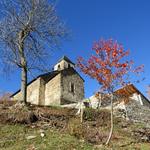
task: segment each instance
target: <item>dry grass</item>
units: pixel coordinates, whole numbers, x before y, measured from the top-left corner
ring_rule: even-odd
[[[7,150],[7,145],[11,149],[8,145],[11,144],[14,149],[17,149],[14,144],[16,141],[22,139],[19,143],[25,143],[26,147],[31,146],[32,142],[25,141],[24,136],[28,133],[34,134],[34,131],[41,129],[46,129],[47,134],[51,134],[51,132],[55,132],[55,141],[52,140],[50,135],[45,139],[48,146],[44,146],[46,147],[42,149],[48,149],[53,147],[59,149],[58,142],[63,150],[66,146],[69,150],[76,149],[101,149],[101,150],[105,149],[126,150],[124,149],[146,150],[150,150],[149,143],[145,142],[139,142],[133,134],[133,130],[144,128],[144,125],[134,124],[132,122],[124,120],[120,118],[115,118],[115,122],[114,131],[111,143],[108,148],[101,144],[104,144],[108,135],[110,126],[110,113],[106,110],[100,110],[86,109],[83,116],[83,123],[80,123],[80,117],[75,115],[78,110],[56,107],[41,107],[33,106],[31,107],[12,105],[11,106],[5,105],[5,107],[0,107],[0,118],[1,126],[4,130],[0,133],[4,133],[4,137],[8,138],[3,138],[2,142],[0,149],[4,144]],[[13,128],[17,127],[25,131],[19,131],[24,133],[19,133],[15,128],[13,133],[16,137],[12,141],[8,139],[10,130],[3,127],[7,127]],[[40,137],[33,140],[34,146],[37,144],[40,147],[42,147]],[[55,143],[48,144],[48,140],[51,140]],[[76,144],[69,140],[70,137]],[[66,139],[56,138],[60,136]],[[79,143],[84,146],[82,147],[78,146]],[[9,132],[5,132],[6,129]],[[86,143],[92,144],[92,146]],[[18,135],[20,137],[18,140]],[[54,146],[53,144],[57,144]],[[65,144],[68,143],[68,145]]]

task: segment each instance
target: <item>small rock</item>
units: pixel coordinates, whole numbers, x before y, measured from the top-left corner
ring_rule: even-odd
[[[143,142],[147,142],[149,139],[146,135],[141,138],[141,139]]]
[[[122,127],[123,128],[127,128],[127,124],[123,124]]]
[[[85,142],[85,140],[83,139],[81,139],[80,142]]]
[[[26,139],[28,140],[36,138],[36,136],[32,135],[31,136],[27,136]]]
[[[43,137],[46,135],[43,133],[40,134],[42,138]]]

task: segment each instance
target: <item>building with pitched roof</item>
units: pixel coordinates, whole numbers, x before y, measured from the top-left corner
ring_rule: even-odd
[[[83,79],[75,69],[75,65],[68,57],[64,56],[54,65],[54,71],[50,72],[40,75],[27,84],[27,102],[31,103],[31,104],[47,106],[54,105],[61,105],[79,102],[79,101],[83,100],[84,96],[84,81]],[[14,100],[21,100],[21,91],[19,90],[10,97]]]
[[[128,85],[127,85],[119,89],[114,92],[115,97],[114,100],[114,107],[117,108],[124,108],[124,107],[127,103],[134,102],[138,103],[139,105],[146,106],[150,107],[150,103],[149,99],[145,97],[143,93],[138,90],[135,86],[136,85],[130,84]],[[100,93],[98,97],[94,95],[89,98],[91,107],[96,108],[101,107],[105,108],[110,107],[110,96],[107,94]]]

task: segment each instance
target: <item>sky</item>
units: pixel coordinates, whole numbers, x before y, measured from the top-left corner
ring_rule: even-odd
[[[70,39],[62,43],[61,49],[56,51],[52,54],[48,63],[52,67],[64,54],[68,57],[74,62],[76,63],[77,57],[81,56],[87,58],[91,55],[92,51],[91,50],[93,43],[101,38],[107,39],[112,38],[117,41],[123,45],[125,49],[130,49],[130,58],[135,61],[135,65],[139,65],[143,64],[145,65],[144,70],[145,70],[141,77],[145,77],[145,80],[135,84],[138,89],[146,96],[146,88],[149,83],[150,85],[150,68],[149,64],[150,60],[150,1],[148,0],[57,0],[57,13],[65,23],[71,32]],[[10,92],[14,92],[19,89],[20,85],[20,71],[16,70],[17,71],[11,73],[9,76],[0,72],[0,91]],[[86,76],[80,72],[81,76],[85,79],[85,97],[91,96],[94,92],[98,90],[99,85],[96,81]],[[32,78],[30,76],[30,81]]]

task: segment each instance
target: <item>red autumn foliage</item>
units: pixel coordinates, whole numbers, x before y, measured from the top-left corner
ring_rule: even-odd
[[[82,72],[97,80],[100,85],[101,85],[101,89],[106,90],[111,92],[113,91],[115,87],[120,85],[123,86],[128,83],[128,74],[132,73],[136,73],[137,74],[142,71],[144,66],[142,65],[135,68],[133,66],[134,62],[132,60],[128,60],[124,59],[129,55],[129,50],[124,50],[123,46],[116,41],[112,40],[113,39],[103,40],[103,39],[99,41],[94,43],[92,50],[95,52],[95,55],[91,55],[91,56],[86,62],[83,57],[79,57],[77,66],[81,69]]]
[[[113,108],[114,94],[114,90],[119,86],[123,86],[128,83],[128,75],[131,73],[139,73],[143,70],[143,66],[140,66],[136,68],[133,68],[133,61],[131,60],[127,60],[126,58],[129,54],[129,50],[124,50],[123,46],[115,41],[111,39],[107,39],[109,40],[101,40],[97,42],[94,43],[93,48],[92,48],[95,53],[95,55],[93,55],[86,61],[81,57],[78,58],[78,62],[77,66],[81,69],[82,72],[97,80],[98,82],[101,86],[101,90],[106,92],[109,93],[110,98],[111,102],[110,101],[111,109],[111,127],[110,132],[108,138],[106,142],[106,145],[108,145],[112,136],[113,130]]]

